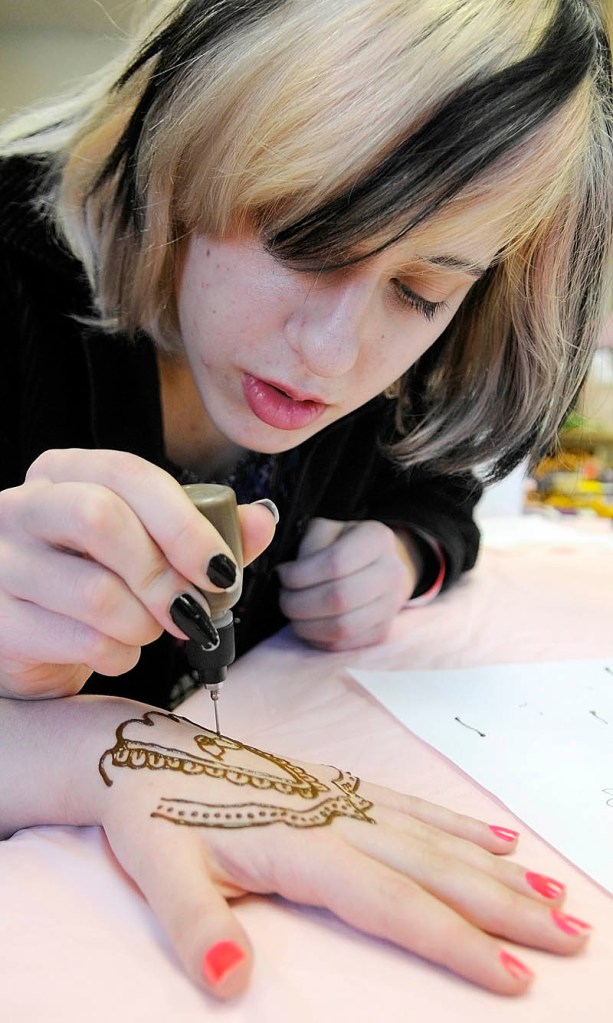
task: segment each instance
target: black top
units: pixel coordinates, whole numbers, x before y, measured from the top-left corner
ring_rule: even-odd
[[[179,475],[165,457],[158,370],[152,341],[144,334],[134,341],[85,325],[74,317],[92,316],[92,294],[80,263],[63,249],[33,204],[40,177],[33,159],[16,157],[0,161],[0,240],[1,320],[4,338],[0,348],[0,489],[21,484],[31,462],[45,449],[58,447],[109,448],[130,451]],[[480,538],[471,513],[482,489],[471,474],[444,477],[420,466],[400,473],[379,451],[378,437],[391,434],[393,402],[379,396],[296,448],[272,459],[268,494],[279,506],[281,518],[272,546],[245,572],[243,595],[235,610],[237,651],[239,655],[287,623],[278,606],[276,564],[293,558],[310,517],[319,516],[342,520],[374,519],[423,531],[440,543],[446,560],[445,587],[475,563]],[[143,649],[139,665],[118,680],[93,675],[84,691],[120,694],[167,707],[171,688],[185,667],[180,643],[167,634]],[[419,588],[426,590],[436,569],[428,544],[422,546],[427,566]]]

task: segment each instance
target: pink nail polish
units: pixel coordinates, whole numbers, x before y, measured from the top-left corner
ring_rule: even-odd
[[[204,956],[202,970],[206,981],[212,985],[216,985],[222,981],[227,974],[245,959],[245,953],[234,941],[222,941],[211,947]]]
[[[540,894],[548,898],[556,898],[565,890],[565,886],[556,880],[536,872],[526,871],[525,878],[528,884],[536,891]]]
[[[503,966],[515,979],[520,979],[528,977],[533,977],[534,973],[521,961],[503,949],[499,954],[500,959]]]
[[[566,934],[574,936],[591,931],[591,925],[579,919],[556,910],[552,910],[551,915],[556,925]]]
[[[509,842],[513,842],[519,837],[519,833],[516,831],[502,827],[493,825],[489,825],[490,830],[499,838]]]

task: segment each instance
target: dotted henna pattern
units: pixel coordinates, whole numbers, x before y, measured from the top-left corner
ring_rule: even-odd
[[[215,828],[241,828],[281,823],[297,828],[324,826],[340,815],[375,823],[365,813],[373,804],[355,794],[328,798],[308,810],[277,807],[254,803],[227,805],[222,806],[181,799],[172,800],[162,797],[155,812],[150,816],[164,819],[180,825]]]

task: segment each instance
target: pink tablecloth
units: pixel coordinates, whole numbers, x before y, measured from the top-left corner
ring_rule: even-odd
[[[613,548],[601,534],[528,539],[521,527],[515,544],[485,547],[476,570],[462,584],[430,606],[402,613],[386,646],[349,655],[328,655],[307,649],[284,631],[236,664],[221,701],[223,730],[257,745],[311,761],[331,762],[378,782],[406,790],[522,832],[519,860],[570,885],[569,911],[595,924],[595,934],[586,953],[570,961],[523,949],[521,955],[539,974],[530,994],[510,1001],[484,992],[385,943],[360,935],[323,912],[304,909],[276,899],[246,898],[236,908],[256,947],[257,963],[251,991],[238,1003],[221,1006],[194,988],[182,972],[148,907],[115,863],[99,830],[49,827],[22,832],[0,846],[0,1020],[7,1023],[107,1023],[111,1020],[189,1023],[215,1018],[228,1023],[307,1023],[425,1020],[436,1023],[520,1021],[524,1023],[564,1023],[584,1019],[594,1023],[613,1022],[613,901],[478,786],[407,731],[360,690],[344,670],[349,666],[376,669],[462,667],[491,663],[613,656]],[[184,704],[185,715],[212,725],[210,700],[201,692]]]

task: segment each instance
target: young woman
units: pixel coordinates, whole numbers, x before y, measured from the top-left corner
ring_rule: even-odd
[[[331,650],[377,642],[406,599],[435,593],[474,563],[478,537],[470,514],[479,491],[470,470],[487,465],[492,479],[550,446],[584,375],[608,291],[613,230],[611,52],[603,3],[577,0],[164,0],[125,58],[74,97],[6,129],[0,178],[5,339],[1,358],[0,635],[2,834],[35,823],[101,823],[117,856],[165,922],[189,974],[223,998],[245,988],[251,961],[247,941],[224,900],[243,891],[274,892],[332,908],[347,920],[440,962],[496,992],[519,993],[530,981],[529,971],[499,946],[499,937],[568,954],[582,946],[587,932],[560,913],[562,895],[496,855],[514,848],[513,835],[323,768],[295,765],[146,706],[174,707],[185,691],[182,640],[215,641],[205,593],[234,586],[237,570],[225,542],[196,512],[178,484],[199,479],[230,482],[239,494],[246,561],[260,555],[244,585],[238,645],[242,652],[288,620],[304,640]],[[236,784],[258,789],[258,799],[237,804]],[[281,509],[279,529],[274,533],[269,498]]]

